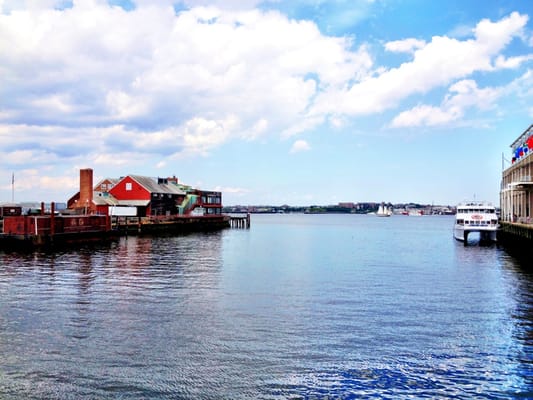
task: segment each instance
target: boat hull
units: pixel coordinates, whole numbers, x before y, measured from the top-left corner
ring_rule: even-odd
[[[469,234],[475,232],[479,233],[480,241],[487,242],[497,242],[497,228],[466,228],[462,226],[454,226],[454,238],[465,243],[468,239]]]

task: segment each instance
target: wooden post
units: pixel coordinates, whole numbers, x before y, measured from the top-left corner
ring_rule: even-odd
[[[50,227],[50,237],[52,238],[55,233],[55,203],[53,202],[51,202],[51,208]]]

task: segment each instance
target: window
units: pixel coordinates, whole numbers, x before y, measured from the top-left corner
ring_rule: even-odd
[[[132,184],[131,182],[127,182],[125,186],[125,190],[127,191],[131,191],[132,189]]]

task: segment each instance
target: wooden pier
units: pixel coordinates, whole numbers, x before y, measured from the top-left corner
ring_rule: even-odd
[[[244,216],[230,216],[230,227],[232,228],[249,229],[250,227],[250,213],[248,213]]]
[[[147,234],[168,234],[185,233],[197,231],[211,231],[223,229],[230,227],[230,218],[225,215],[203,215],[201,216],[186,216],[132,217],[112,217],[111,224],[112,228],[117,231],[122,235]]]
[[[500,221],[500,228],[498,232],[498,241],[506,245],[524,246],[530,248],[533,241],[533,224],[519,223]]]

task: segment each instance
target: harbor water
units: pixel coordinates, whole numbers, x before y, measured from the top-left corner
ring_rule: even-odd
[[[0,252],[0,399],[352,399],[363,398],[396,399],[417,398],[484,399],[533,398],[533,279],[531,261],[496,245],[463,244],[452,239],[453,216],[392,216],[279,214],[252,216],[251,229],[229,229],[218,232],[162,237],[129,237],[105,246],[66,249],[52,253]]]

